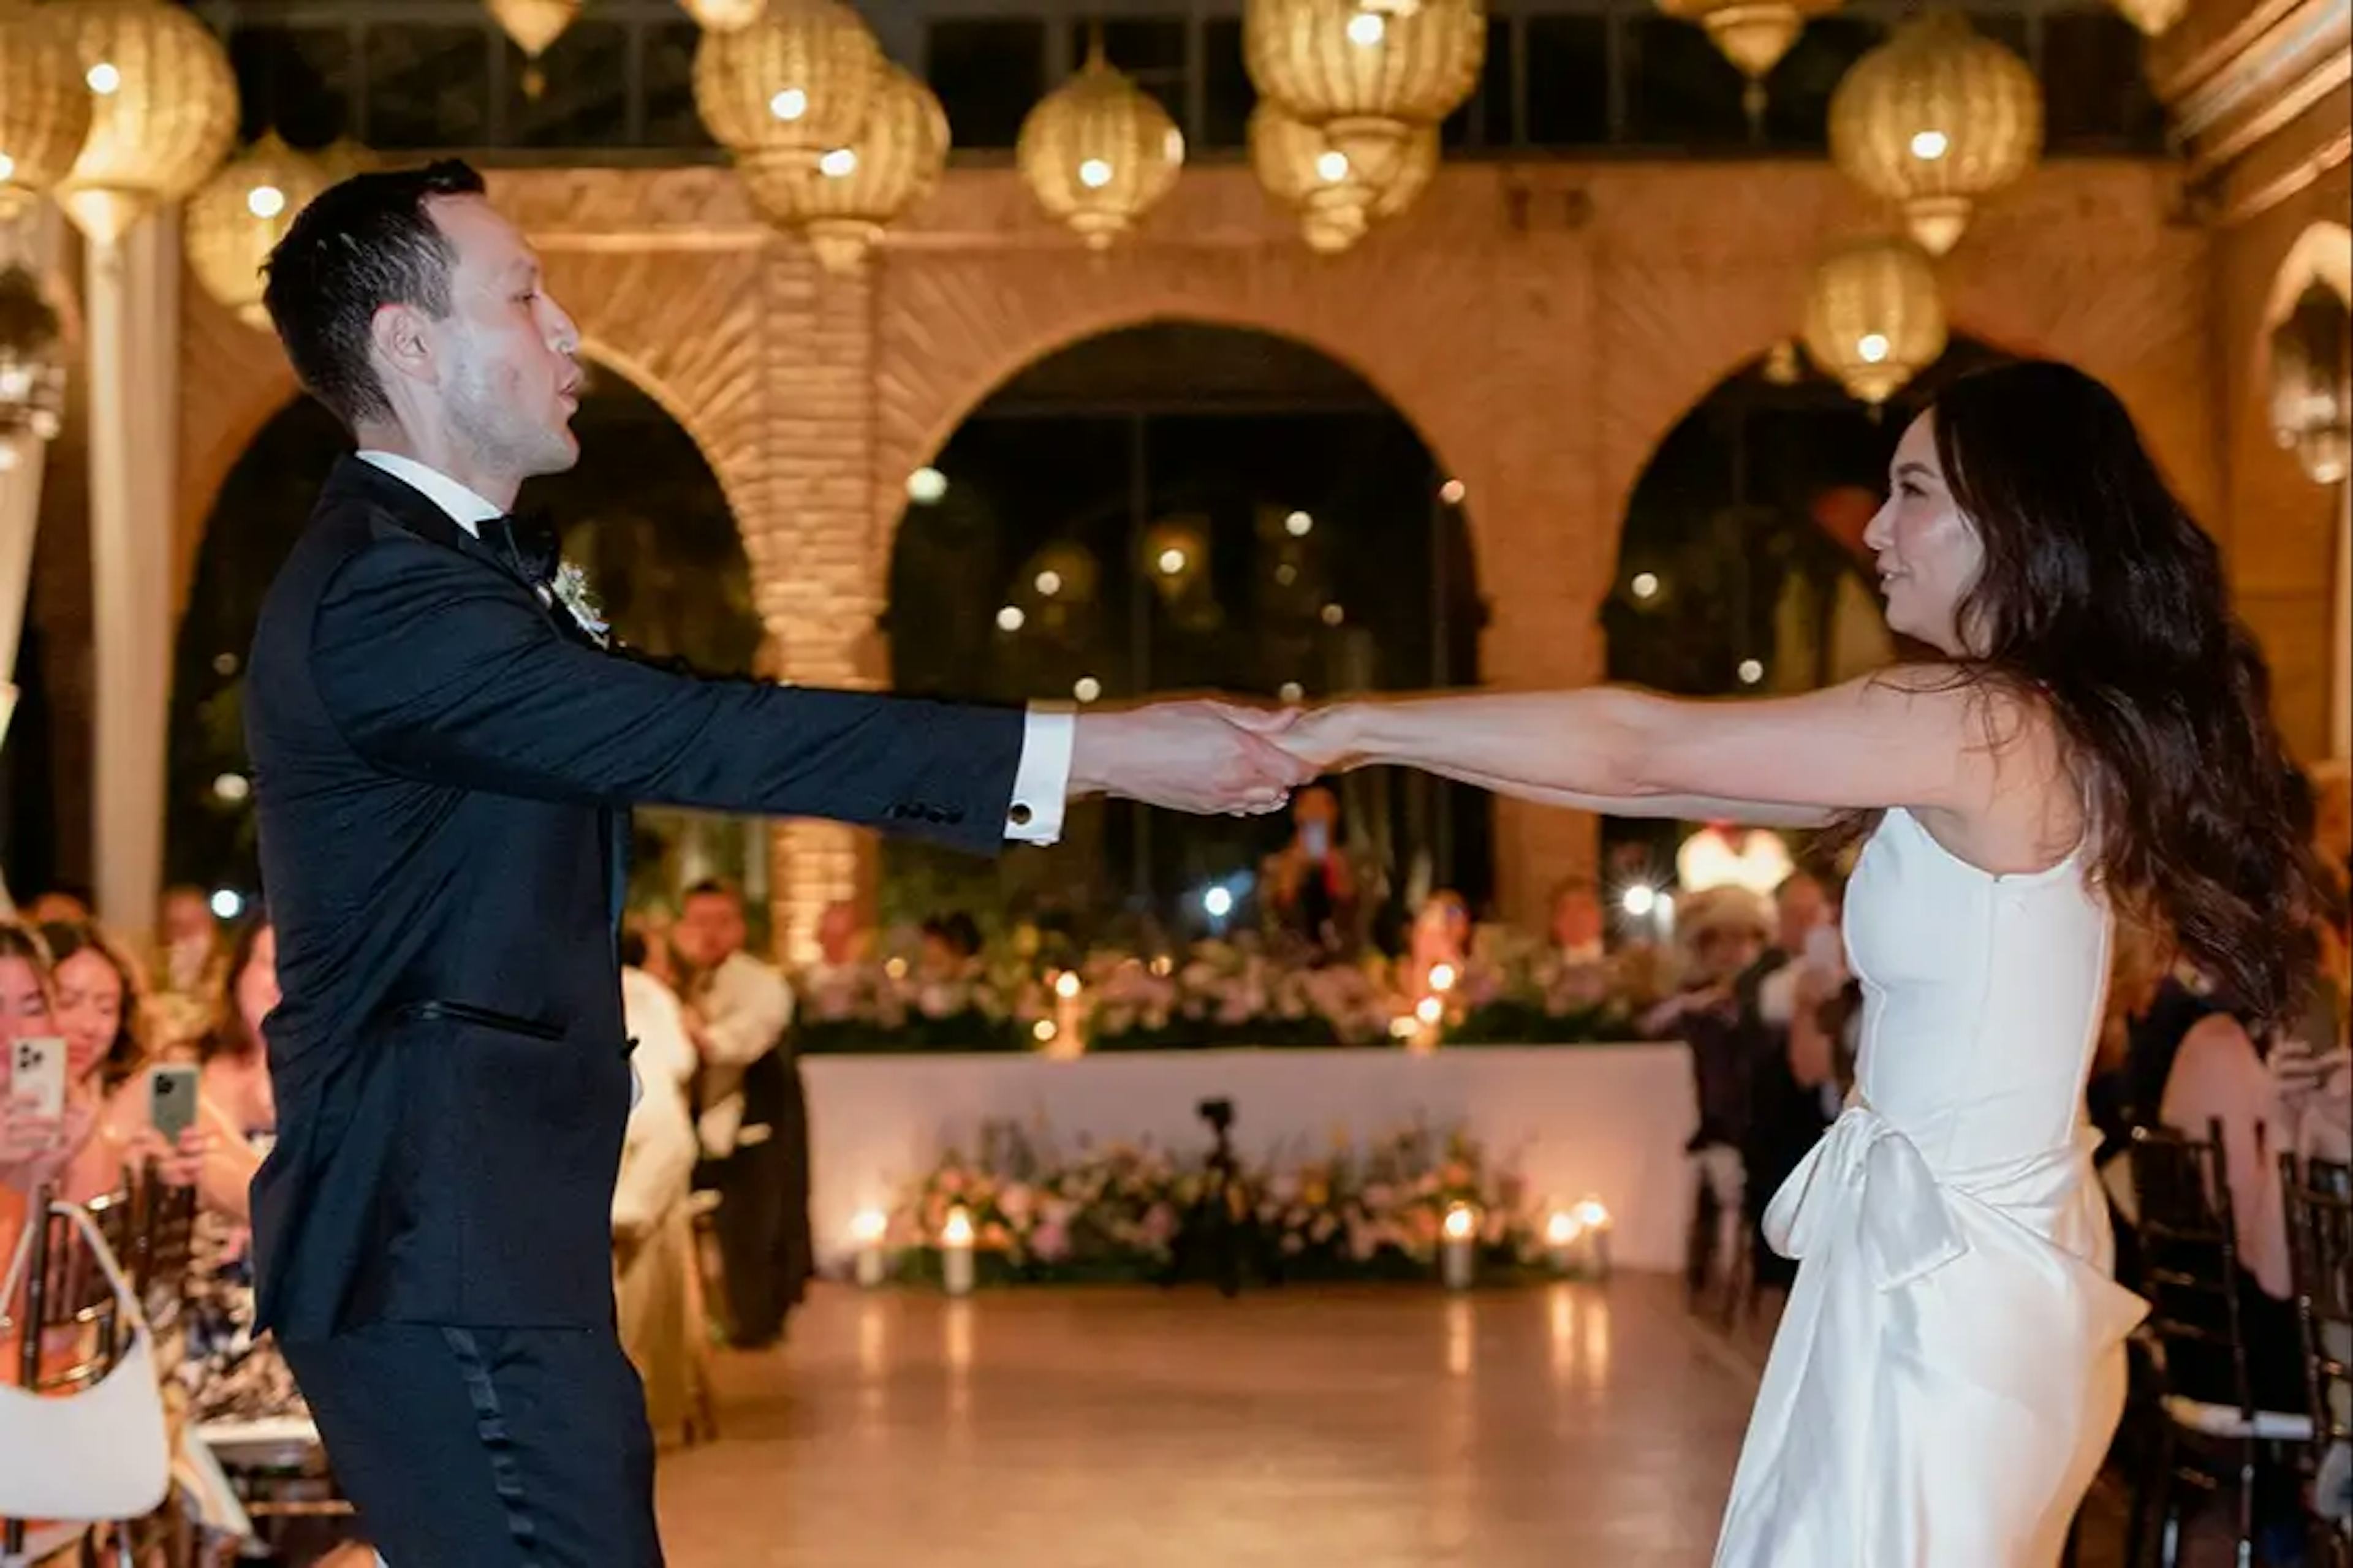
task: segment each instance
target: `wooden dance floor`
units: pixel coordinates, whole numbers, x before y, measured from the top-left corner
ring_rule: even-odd
[[[934,1297],[822,1289],[778,1352],[721,1360],[722,1440],[664,1456],[659,1501],[674,1568],[1696,1568],[1706,1563],[1754,1386],[1754,1352],[1704,1334],[1687,1320],[1672,1281],[1624,1274],[1606,1288],[1570,1286],[1450,1297],[1420,1289],[1282,1290],[1225,1302],[1206,1290],[1012,1292],[952,1304]]]

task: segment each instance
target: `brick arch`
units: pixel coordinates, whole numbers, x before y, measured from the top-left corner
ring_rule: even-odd
[[[1182,322],[1266,333],[1313,350],[1357,375],[1413,427],[1442,468],[1467,485],[1466,521],[1481,559],[1496,545],[1493,516],[1518,486],[1480,429],[1483,389],[1463,374],[1448,335],[1435,327],[1449,312],[1474,332],[1478,325],[1476,269],[1421,267],[1419,253],[1322,269],[1282,258],[1214,253],[1169,258],[1145,253],[1104,264],[1087,257],[1052,265],[1032,254],[1017,269],[923,258],[908,267],[894,260],[884,283],[888,309],[878,313],[875,374],[874,567],[886,574],[906,475],[933,457],[987,399],[1024,369],[1077,343],[1123,330],[1159,322]],[[1388,301],[1411,301],[1406,321],[1359,310],[1374,289]],[[1422,278],[1372,277],[1403,268]]]

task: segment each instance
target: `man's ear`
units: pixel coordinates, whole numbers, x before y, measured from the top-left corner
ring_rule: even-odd
[[[437,369],[423,312],[411,304],[394,302],[380,306],[371,320],[370,335],[373,353],[385,371],[406,379],[429,383],[435,380]]]

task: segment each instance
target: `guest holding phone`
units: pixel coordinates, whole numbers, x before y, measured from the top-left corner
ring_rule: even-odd
[[[172,1186],[195,1184],[203,1170],[212,1136],[199,1125],[188,1124],[169,1140],[156,1131],[146,1033],[145,991],[141,972],[119,943],[92,922],[55,922],[41,929],[54,967],[57,1032],[67,1043],[69,1097],[87,1098],[96,1111],[92,1133],[79,1143],[62,1178],[61,1194],[77,1202],[123,1187],[126,1173],[152,1162],[158,1179]]]

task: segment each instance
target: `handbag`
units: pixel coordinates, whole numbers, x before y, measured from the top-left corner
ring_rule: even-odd
[[[70,1394],[47,1395],[8,1384],[0,1389],[0,1518],[95,1521],[132,1520],[149,1514],[164,1501],[171,1477],[165,1416],[151,1331],[114,1255],[84,1207],[59,1201],[49,1211],[71,1218],[106,1277],[117,1303],[118,1326],[128,1326],[132,1339],[127,1352],[94,1384]],[[29,1218],[0,1290],[0,1304],[13,1300],[25,1273],[39,1218]],[[38,1326],[27,1323],[19,1331],[38,1334]]]

